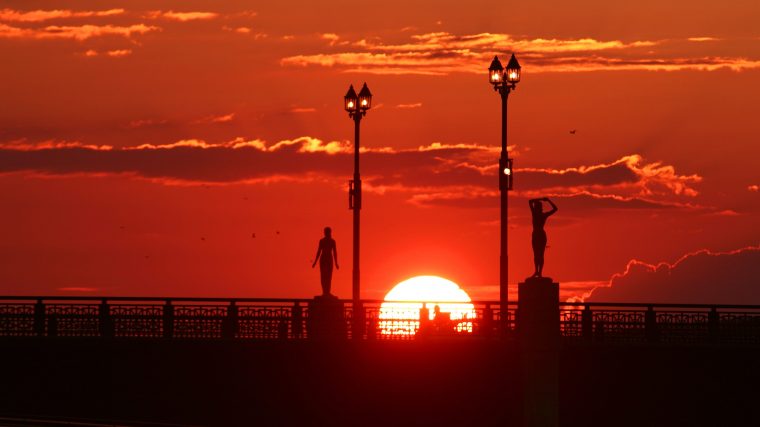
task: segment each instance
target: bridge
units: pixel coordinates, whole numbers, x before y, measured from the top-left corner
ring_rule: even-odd
[[[311,332],[310,299],[121,297],[0,296],[0,337],[80,338],[255,341],[276,340],[307,340],[314,338]],[[559,302],[560,340],[570,343],[597,343],[738,344],[760,344],[760,305],[739,305]],[[338,322],[333,322],[334,337],[355,340],[402,341],[445,337],[463,340],[512,340],[516,336],[518,303],[511,303],[507,313],[501,313],[499,301],[478,301],[467,307],[459,318],[430,319],[430,311],[437,305],[453,304],[449,302],[398,302],[384,306],[380,300],[362,300],[357,309],[350,300],[338,300],[342,313]],[[359,336],[354,336],[352,326],[357,312],[362,324]]]
[[[0,298],[0,365],[3,369],[0,391],[0,419],[31,419],[84,420],[90,425],[162,425],[247,426],[258,422],[264,425],[415,425],[521,425],[527,418],[526,401],[549,402],[533,415],[553,414],[554,423],[529,423],[525,425],[596,426],[619,425],[759,425],[755,393],[745,391],[760,380],[760,305],[739,305],[558,302],[553,306],[557,347],[526,348],[521,303],[511,303],[503,313],[499,301],[475,301],[455,315],[435,315],[435,302],[405,302],[384,306],[380,300],[336,300],[337,316],[320,325],[311,299],[4,296]]]

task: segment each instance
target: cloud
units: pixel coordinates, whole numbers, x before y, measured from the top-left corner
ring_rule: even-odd
[[[93,49],[89,49],[82,54],[86,57],[95,57],[99,56],[118,57],[123,57],[128,56],[132,54],[132,49],[124,49],[108,50],[101,53]]]
[[[81,174],[127,174],[166,183],[194,185],[202,183],[228,184],[276,178],[293,180],[314,179],[339,181],[350,172],[353,149],[349,141],[327,141],[307,136],[270,143],[264,140],[239,138],[217,144],[199,139],[186,139],[165,144],[145,144],[115,149],[109,146],[86,145],[79,142],[46,141],[36,145],[23,140],[0,144],[0,173],[30,172],[52,175]],[[395,192],[405,194],[409,202],[419,206],[496,207],[498,194],[495,189],[498,148],[471,143],[448,144],[437,142],[409,149],[396,149],[388,147],[363,147],[362,151],[365,189],[374,193]],[[647,161],[637,155],[630,155],[613,162],[562,169],[537,168],[515,169],[519,182],[519,188],[512,197],[527,198],[539,195],[559,198],[570,210],[597,209],[689,209],[701,208],[689,201],[698,193],[694,187],[700,180],[699,176],[677,174],[673,166]],[[144,120],[131,123],[131,127],[149,126],[159,122]],[[519,158],[520,152],[514,147],[509,147],[513,157]]]
[[[18,140],[0,143],[0,150],[5,151],[29,151],[54,150],[76,148],[91,150],[110,150],[114,148],[109,145],[103,145],[87,144],[77,141],[68,141],[48,140],[32,143],[29,142],[24,139]]]
[[[511,50],[529,53],[538,52],[562,52],[593,51],[634,47],[649,47],[659,43],[654,41],[641,41],[626,43],[617,40],[607,41],[602,41],[590,38],[574,39],[545,39],[541,38],[529,39],[514,39],[511,35],[505,34],[484,33],[469,35],[456,35],[445,32],[436,32],[417,35],[412,35],[409,43],[399,44],[384,44],[363,39],[355,43],[356,46],[365,47],[373,51],[387,51],[392,52],[407,51],[428,51],[432,50],[449,51],[457,51],[491,49],[498,46],[509,46]]]
[[[316,108],[310,107],[295,107],[288,110],[292,113],[310,113],[315,112],[318,110]]]
[[[33,39],[37,40],[54,39],[71,39],[81,41],[95,37],[110,36],[118,36],[129,38],[136,34],[143,34],[154,31],[160,31],[159,27],[138,24],[127,26],[101,25],[57,26],[47,26],[43,28],[23,28],[15,27],[4,24],[0,24],[0,38],[17,39]]]
[[[647,197],[665,194],[693,197],[699,192],[694,188],[694,184],[701,182],[703,178],[697,174],[683,175],[676,173],[674,165],[666,165],[661,162],[645,162],[641,155],[632,154],[609,163],[560,169],[538,168],[517,169],[523,176],[527,176],[526,183],[522,188],[529,190],[537,187],[550,191],[554,189],[572,188],[576,192],[588,191],[593,192],[601,186],[615,189],[617,194],[623,194]]]
[[[249,182],[267,182],[273,180],[304,180],[327,174],[347,173],[351,162],[345,163],[345,158],[331,153],[342,152],[345,144],[335,141],[327,143],[307,136],[293,140],[284,140],[270,145],[258,140],[245,140],[241,138],[221,144],[213,144],[200,140],[190,139],[164,145],[144,145],[122,149],[103,150],[87,148],[78,143],[51,148],[46,143],[35,149],[17,143],[0,148],[0,172],[16,172],[23,171],[48,175],[93,174],[119,174],[132,176],[166,184],[219,184]]]
[[[760,60],[743,57],[725,56],[693,57],[686,54],[679,56],[671,53],[681,40],[647,40],[628,42],[617,40],[599,40],[591,38],[566,39],[548,38],[518,38],[508,34],[496,33],[486,33],[458,35],[446,32],[435,32],[408,36],[405,43],[384,43],[379,39],[362,39],[353,42],[341,41],[340,45],[347,45],[343,52],[321,52],[289,56],[281,59],[282,66],[318,66],[336,68],[345,72],[358,72],[380,74],[392,74],[443,75],[456,72],[469,73],[483,73],[483,64],[489,64],[495,52],[519,52],[520,61],[534,73],[549,72],[576,72],[633,70],[666,71],[691,70],[711,71],[721,69],[730,69],[736,71],[760,68]],[[335,33],[321,36],[332,47],[342,38]],[[688,39],[706,41],[703,37]],[[662,46],[662,53],[657,53]]]
[[[724,209],[726,210],[722,210],[709,213],[709,214],[713,216],[732,217],[741,216],[741,214],[733,210],[729,209]]]
[[[534,193],[522,193],[514,194],[513,197],[519,197],[524,200],[535,197],[550,197],[562,205],[564,211],[581,212],[590,210],[639,209],[660,209],[691,208],[695,207],[687,204],[650,200],[638,197],[627,197],[610,194],[597,194],[588,192],[572,194],[558,194],[542,191]],[[410,197],[410,202],[419,206],[433,207],[440,206],[468,208],[482,208],[487,207],[494,208],[498,206],[499,192],[494,190],[485,190],[481,187],[468,186],[470,187],[451,188],[447,191],[436,191],[436,187],[417,188],[418,193]]]
[[[5,8],[0,11],[0,21],[13,22],[23,22],[27,23],[40,22],[56,19],[63,19],[89,17],[102,17],[118,15],[125,13],[124,9],[113,9],[98,11],[83,11],[61,10],[43,10],[21,11]]]
[[[714,41],[718,41],[722,39],[706,36],[702,36],[704,37],[690,37],[686,40],[693,42],[699,42]]]
[[[396,108],[403,109],[411,109],[420,108],[422,107],[422,103],[420,102],[416,103],[414,103],[400,104],[396,105]]]
[[[612,277],[608,286],[598,288],[592,291],[586,300],[597,302],[626,302],[724,304],[760,304],[760,289],[755,285],[760,274],[760,246],[750,246],[727,252],[714,252],[707,250],[701,250],[685,255],[674,263],[662,262],[658,264],[651,264],[637,260],[631,260],[624,271]]]
[[[340,38],[337,34],[331,33],[325,33],[320,35],[321,39],[326,40],[328,41],[330,46],[332,46],[336,44],[340,39]]]
[[[227,123],[233,121],[235,117],[236,113],[228,113],[230,114],[217,115],[213,115],[201,118],[192,123],[199,124],[210,123],[214,124],[223,123]]]
[[[248,34],[252,32],[252,29],[248,27],[238,27],[236,28],[225,26],[222,28],[227,31],[236,32],[242,34]]]
[[[172,10],[164,11],[157,10],[155,11],[151,11],[146,14],[146,17],[150,19],[163,19],[184,22],[198,20],[208,20],[217,18],[220,14],[213,12],[201,12],[197,11],[185,12],[176,12]]]
[[[612,162],[563,169],[541,168],[515,168],[515,178],[519,184],[513,195],[524,198],[548,196],[566,199],[570,206],[583,206],[596,209],[644,209],[699,208],[690,201],[699,193],[695,186],[703,179],[695,174],[688,175],[678,174],[672,165],[666,165],[661,162],[647,162],[639,155],[629,155]],[[372,180],[373,185],[384,188],[402,188],[413,189],[417,194],[409,200],[420,205],[441,205],[477,208],[484,206],[496,206],[493,201],[498,195],[492,191],[496,172],[495,160],[498,156],[498,148],[464,144],[448,145],[434,143],[428,146],[418,148],[418,153],[395,153],[394,162],[404,157],[414,158],[409,164],[400,163],[395,173],[379,176]],[[433,151],[432,155],[418,155],[427,151]],[[519,152],[515,151],[512,157],[519,157]]]
[[[248,10],[244,11],[241,11],[227,16],[230,17],[237,17],[252,18],[257,16],[259,14],[255,11]]]
[[[225,31],[233,32],[239,34],[252,36],[256,40],[264,39],[270,36],[267,33],[261,32],[254,32],[253,28],[243,26],[237,27],[224,26],[221,28]]]
[[[754,192],[758,192],[760,190],[760,186],[756,185],[750,185],[747,187],[748,191]]]
[[[130,121],[128,125],[126,125],[130,128],[137,128],[153,126],[163,125],[168,123],[168,120],[164,119],[139,119]]]
[[[132,50],[130,49],[118,49],[114,50],[109,50],[105,52],[106,55],[112,57],[121,57],[128,56],[132,54]]]

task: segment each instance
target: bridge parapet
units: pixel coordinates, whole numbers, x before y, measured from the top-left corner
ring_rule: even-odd
[[[713,343],[736,344],[760,344],[760,306],[752,305],[655,304],[636,303],[560,303],[560,321],[561,335],[568,341],[593,343],[656,343],[679,344],[709,344]]]
[[[58,297],[0,296],[0,339],[14,337],[202,340],[296,340],[309,339],[309,299],[215,298]],[[560,335],[564,342],[630,344],[641,343],[694,344],[743,344],[760,345],[760,305],[653,304],[631,303],[560,303]],[[360,337],[351,337],[351,323],[355,313],[351,300],[341,300],[343,305],[344,333],[347,339],[375,340],[454,339],[513,339],[515,327],[517,303],[510,304],[508,312],[500,313],[498,301],[477,301],[451,311],[450,302],[399,302],[389,305],[377,300],[362,300],[361,307],[364,327]],[[442,308],[437,315],[434,309],[438,304]]]

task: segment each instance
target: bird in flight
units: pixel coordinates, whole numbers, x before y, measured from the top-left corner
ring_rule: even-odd
[[[279,235],[280,233],[279,229],[277,232],[276,230],[276,234]]]
[[[256,238],[256,233],[252,233],[251,236],[252,238]]]
[[[200,241],[204,241],[207,239],[204,237],[199,238],[202,240]]]
[[[575,133],[576,135],[576,129],[572,129],[574,130],[570,130],[569,133],[574,135]]]

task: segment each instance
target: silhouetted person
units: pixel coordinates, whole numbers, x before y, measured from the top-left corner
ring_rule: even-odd
[[[532,238],[532,244],[534,256],[535,271],[533,277],[542,277],[542,272],[544,264],[544,257],[547,241],[547,237],[544,228],[547,218],[553,214],[558,210],[555,204],[547,198],[529,199],[529,205],[531,210],[533,227]],[[544,201],[550,204],[552,208],[550,211],[544,212],[542,206]]]
[[[434,313],[433,324],[437,333],[442,334],[449,333],[453,331],[453,324],[451,318],[451,313],[447,312],[442,312],[439,305],[436,304],[434,307]]]
[[[339,269],[337,255],[336,242],[331,236],[331,227],[324,227],[324,238],[320,239],[318,248],[312,268],[316,266],[318,260],[320,264],[320,273],[323,295],[330,295],[333,264],[333,258],[335,262],[335,267]]]

